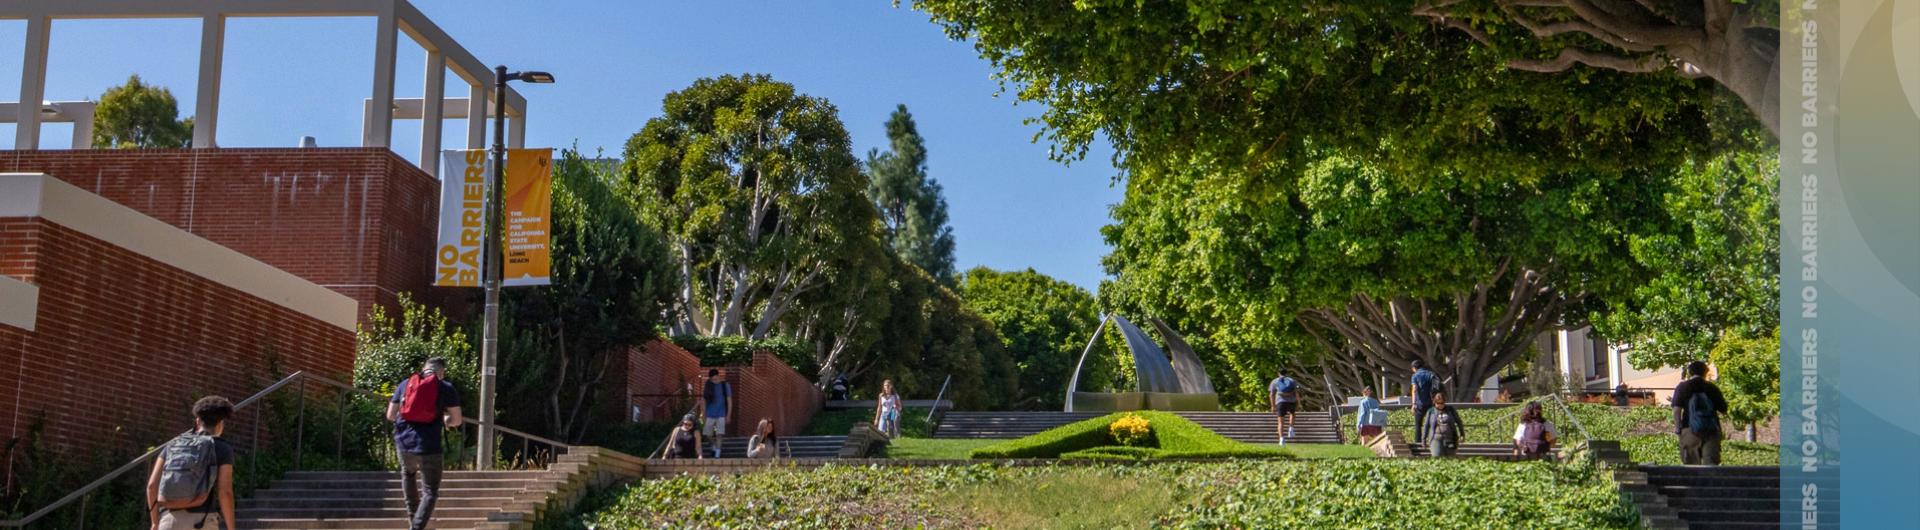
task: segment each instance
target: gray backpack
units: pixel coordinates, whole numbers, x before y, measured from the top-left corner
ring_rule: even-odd
[[[183,509],[197,507],[206,502],[213,488],[217,458],[216,440],[211,436],[196,432],[189,432],[176,437],[161,452],[162,469],[158,487],[158,507],[170,509]]]

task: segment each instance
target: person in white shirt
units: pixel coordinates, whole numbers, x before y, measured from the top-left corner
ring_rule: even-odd
[[[1523,458],[1542,458],[1551,453],[1553,445],[1557,442],[1558,434],[1552,423],[1545,420],[1541,405],[1537,402],[1528,403],[1521,414],[1521,420],[1513,434],[1514,448],[1514,455]]]

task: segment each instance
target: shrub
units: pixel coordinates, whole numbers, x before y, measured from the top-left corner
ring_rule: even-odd
[[[1113,421],[1109,426],[1109,433],[1116,442],[1124,446],[1144,446],[1150,444],[1152,433],[1149,422],[1137,414],[1126,414]]]

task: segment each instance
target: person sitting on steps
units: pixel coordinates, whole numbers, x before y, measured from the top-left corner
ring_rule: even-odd
[[[662,452],[662,459],[705,459],[704,453],[701,449],[702,443],[700,430],[695,426],[695,414],[686,414],[681,421],[669,434],[665,448]]]
[[[758,421],[755,434],[748,441],[747,458],[772,458],[777,456],[777,439],[773,423],[769,419],[763,418]]]
[[[1558,434],[1552,423],[1545,420],[1542,407],[1538,401],[1527,404],[1523,410],[1520,420],[1513,435],[1514,447],[1514,456],[1527,459],[1540,459],[1550,455],[1553,447],[1557,442]]]

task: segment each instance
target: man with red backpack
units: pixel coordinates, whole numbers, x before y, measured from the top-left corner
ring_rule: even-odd
[[[446,359],[437,357],[427,360],[421,372],[412,375],[398,384],[387,409],[387,418],[395,424],[394,437],[403,475],[403,492],[412,530],[424,530],[432,517],[442,473],[442,437],[444,429],[461,426],[460,395],[454,385],[445,379]]]

